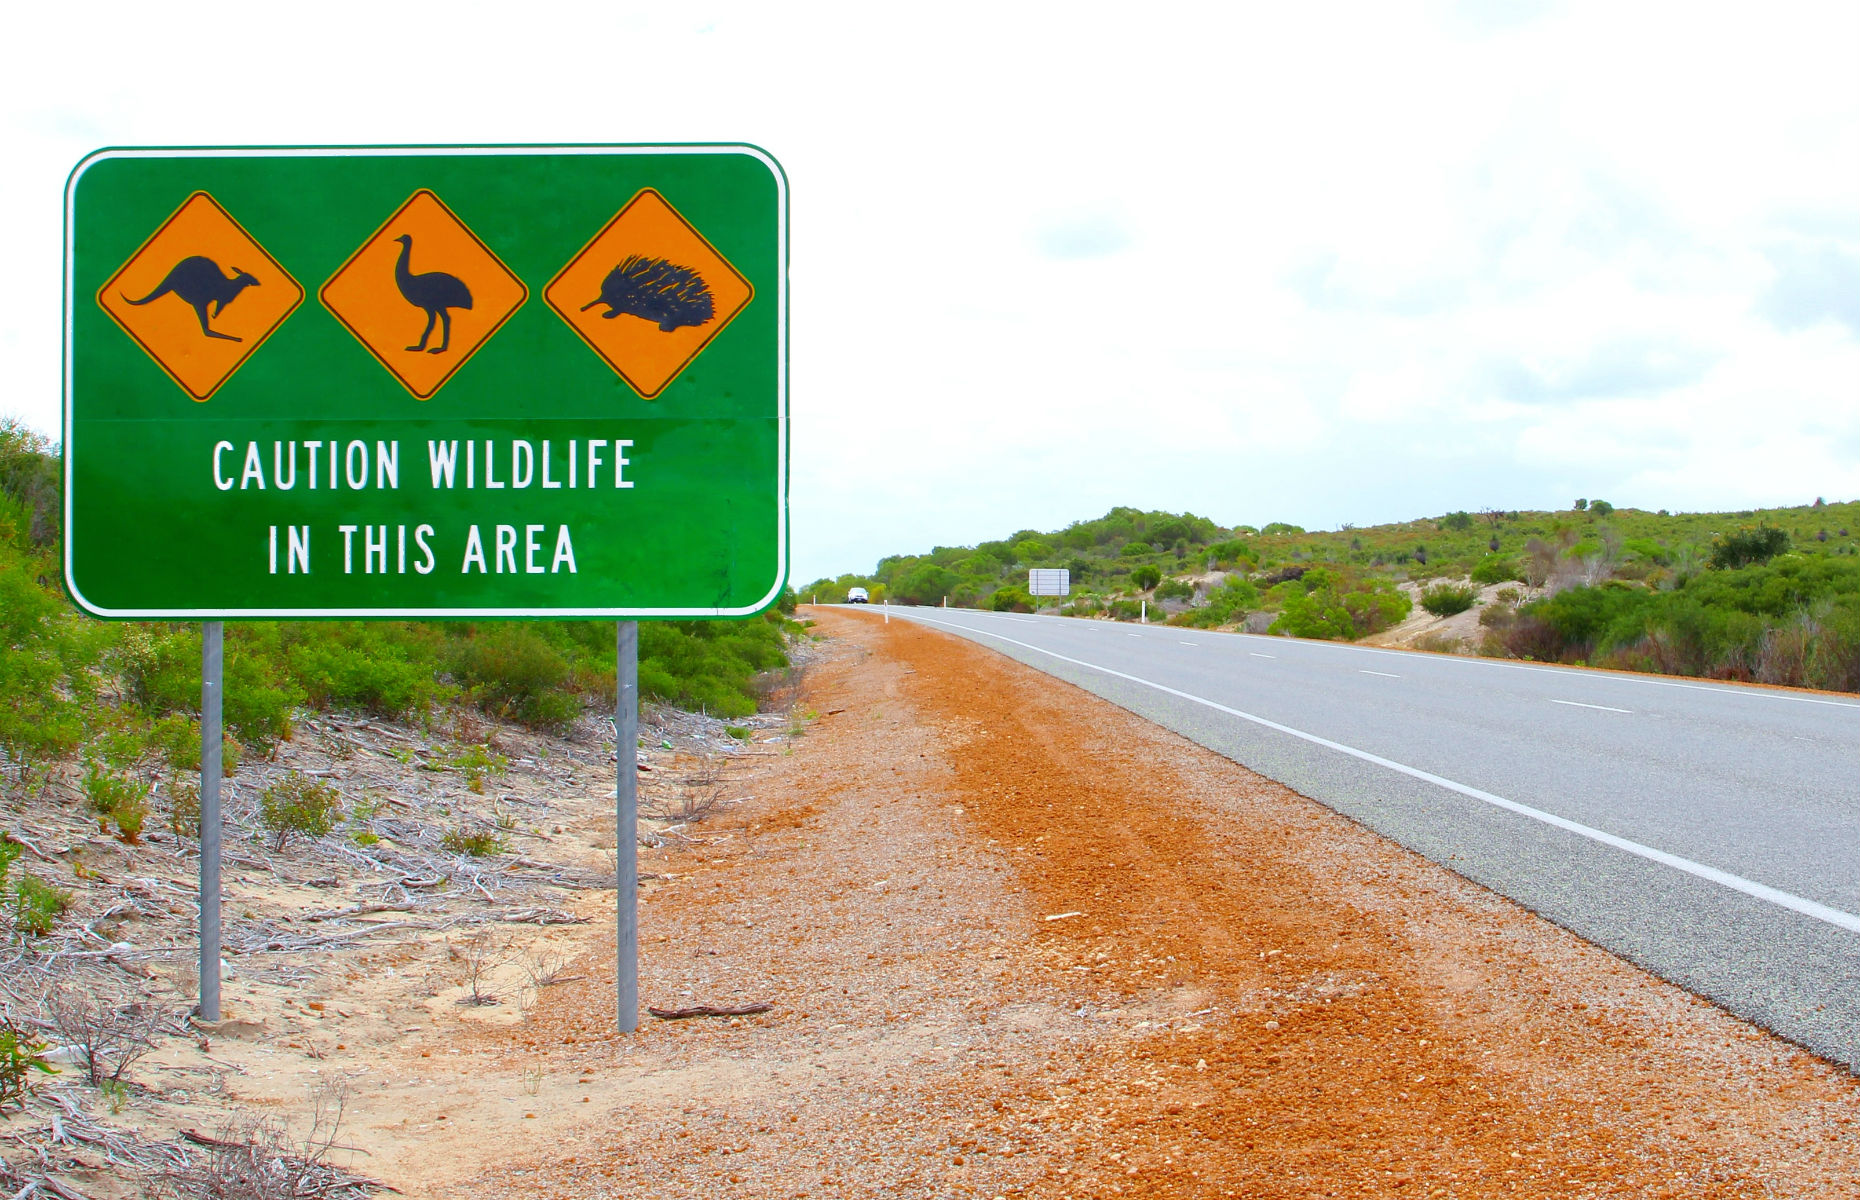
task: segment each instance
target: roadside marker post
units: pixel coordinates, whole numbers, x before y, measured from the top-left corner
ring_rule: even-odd
[[[77,606],[97,618],[202,623],[199,1016],[220,1020],[224,621],[313,619],[616,620],[617,1003],[621,1030],[637,1028],[637,729],[639,620],[752,618],[779,601],[788,580],[788,184],[779,163],[753,145],[109,148],[85,157],[66,182],[63,307],[64,584]]]

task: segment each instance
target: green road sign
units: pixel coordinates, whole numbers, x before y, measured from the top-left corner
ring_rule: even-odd
[[[208,620],[271,617],[733,617],[767,608],[784,587],[787,552],[787,186],[778,163],[753,146],[435,147],[100,150],[75,167],[66,193],[64,389],[67,587],[96,616]]]

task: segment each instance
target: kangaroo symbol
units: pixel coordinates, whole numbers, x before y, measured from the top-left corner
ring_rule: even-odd
[[[450,309],[458,308],[470,310],[473,303],[469,290],[458,277],[444,272],[412,273],[410,265],[412,237],[404,234],[394,239],[402,245],[396,266],[396,282],[401,294],[411,304],[426,311],[427,322],[418,344],[404,348],[411,352],[443,353],[449,348],[450,325]],[[442,345],[429,350],[427,344],[436,321],[442,324]]]
[[[216,262],[204,256],[189,256],[175,265],[155,290],[138,300],[123,295],[123,300],[131,305],[142,306],[172,292],[195,309],[204,336],[209,338],[239,342],[241,338],[212,330],[209,325],[209,305],[215,319],[246,287],[259,286],[259,279],[235,267],[231,278],[226,277]]]

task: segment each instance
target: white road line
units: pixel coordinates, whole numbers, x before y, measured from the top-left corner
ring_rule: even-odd
[[[1179,641],[1179,645],[1190,646],[1197,646],[1198,643],[1186,641]]]
[[[1844,701],[1743,685],[1720,683],[1686,683],[1634,674],[1568,667],[1502,661],[1484,657],[1430,656],[1430,661],[1453,667],[1497,669],[1562,675],[1566,678],[1578,677],[1594,681],[1698,691],[1721,695],[1855,709],[1860,709],[1860,702]],[[1317,650],[1402,657],[1413,661],[1414,652],[1311,639],[1292,639]],[[1268,640],[1262,635],[1236,633],[1223,636],[1246,640]]]
[[[1277,656],[1264,654],[1253,652],[1249,652],[1249,656],[1270,659],[1276,659]]]
[[[1401,676],[1384,672],[1359,669],[1359,673],[1374,675],[1390,678],[1401,678]]]
[[[1365,761],[1694,876],[1860,935],[1860,917],[1683,857],[1675,855],[1446,778],[1164,685],[1001,635],[987,635],[1061,661],[1144,686]],[[966,627],[921,617],[931,624],[945,624],[960,631]]]
[[[1133,638],[1141,638],[1142,635],[1137,634],[1133,633],[1130,633],[1125,636]]]
[[[1633,711],[1615,707],[1563,700],[1551,699],[1550,702],[1562,705],[1580,707],[1603,711],[1628,714]]]

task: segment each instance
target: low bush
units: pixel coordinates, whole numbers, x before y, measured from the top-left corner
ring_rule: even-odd
[[[540,699],[565,686],[571,673],[567,658],[538,631],[526,625],[511,623],[485,626],[455,640],[451,648],[451,672],[477,706],[496,715],[541,727],[549,723]]]
[[[1198,628],[1211,628],[1241,620],[1250,611],[1258,607],[1261,601],[1259,589],[1250,581],[1239,575],[1230,575],[1221,585],[1208,593],[1202,605],[1170,618],[1169,624]]]
[[[292,675],[309,704],[321,708],[357,709],[392,718],[421,713],[448,696],[449,689],[435,677],[434,666],[446,641],[440,627],[406,622],[357,623],[336,622],[285,626],[281,636]]]
[[[48,1044],[14,1026],[10,1020],[0,1026],[0,1106],[11,1103],[23,1111],[27,1097],[36,1082],[34,1074],[55,1074],[59,1073],[44,1056]]]
[[[122,841],[133,843],[137,841],[147,815],[147,798],[152,784],[117,774],[103,763],[92,761],[87,763],[83,779],[83,787],[89,808],[99,819],[100,828],[106,830],[111,823],[115,824]]]
[[[23,933],[33,936],[43,936],[50,933],[57,917],[68,909],[73,899],[72,893],[53,886],[31,873],[24,873],[13,888],[13,903],[15,927]]]
[[[508,760],[503,754],[491,751],[487,745],[471,745],[440,759],[436,765],[457,770],[466,778],[468,788],[476,793],[482,793],[485,779],[489,776],[504,774],[508,766]]]
[[[1325,566],[1304,571],[1300,576],[1272,587],[1266,599],[1277,602],[1281,611],[1267,631],[1290,636],[1342,640],[1350,640],[1383,630],[1405,618],[1413,608],[1411,599],[1386,579],[1356,580]]]
[[[1438,617],[1447,617],[1469,610],[1477,602],[1478,590],[1476,586],[1438,583],[1421,592],[1420,603],[1425,610]]]
[[[291,736],[291,711],[304,701],[304,691],[290,678],[276,623],[237,624],[227,631],[223,649],[222,715],[226,731],[251,744],[265,748]],[[133,625],[125,627],[109,658],[130,698],[153,720],[172,714],[198,714],[201,700],[202,653],[198,625]]]
[[[1484,556],[1471,570],[1470,577],[1474,583],[1488,585],[1523,579],[1523,574],[1514,558],[1493,552]]]
[[[1746,527],[1714,538],[1710,562],[1714,568],[1731,569],[1765,563],[1789,549],[1789,537],[1787,532],[1779,528],[1761,524],[1754,528]]]
[[[506,847],[498,835],[490,831],[459,828],[445,832],[441,839],[441,846],[450,853],[474,857],[484,857],[502,853]]]
[[[1036,601],[1024,587],[1010,585],[996,589],[989,598],[989,608],[994,611],[1028,613],[1036,609]]]
[[[324,782],[292,770],[282,779],[260,790],[258,817],[260,825],[272,835],[272,849],[280,853],[292,838],[300,836],[311,838],[321,837],[333,830],[342,816],[340,798],[335,788]]]
[[[774,620],[763,619],[743,622],[647,622],[640,625],[639,678],[642,695],[728,719],[747,717],[757,711],[754,696],[755,678],[759,673],[788,665],[781,628]]]

